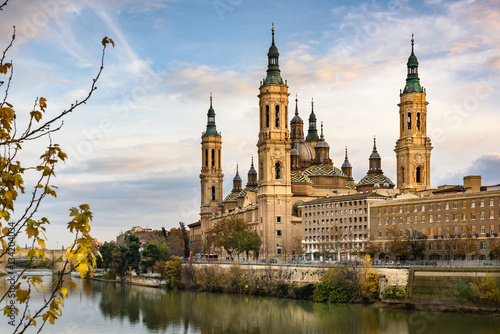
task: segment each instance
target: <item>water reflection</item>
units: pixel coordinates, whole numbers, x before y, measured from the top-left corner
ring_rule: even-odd
[[[498,318],[467,315],[419,312],[401,310],[379,309],[363,305],[330,305],[301,301],[240,295],[202,293],[186,291],[169,291],[158,289],[84,280],[72,279],[79,284],[78,293],[72,293],[63,312],[63,317],[57,321],[56,326],[47,328],[48,332],[69,333],[204,333],[338,333],[440,333],[448,332],[459,333],[493,333],[498,331],[500,322]],[[1,278],[0,282],[5,282],[5,278]]]

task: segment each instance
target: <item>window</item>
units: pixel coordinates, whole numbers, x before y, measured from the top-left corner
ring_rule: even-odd
[[[280,248],[277,249],[277,254],[280,255],[282,254],[282,249]]]
[[[484,200],[481,200],[480,203],[480,207],[484,207]]]
[[[430,215],[429,218],[429,222],[431,222],[432,224],[433,220],[433,215]]]
[[[422,182],[421,179],[421,167],[417,167],[416,170],[416,181],[417,183],[421,183]]]
[[[433,204],[429,204],[429,211],[432,211],[433,209]]]
[[[270,127],[270,120],[269,107],[270,106],[266,105],[266,127]]]
[[[417,206],[415,204],[414,209],[414,210],[412,211],[417,212]]]
[[[456,209],[458,208],[458,202],[454,202],[453,208]]]
[[[212,201],[213,201],[217,200],[214,198],[216,197],[215,192],[215,186],[212,186],[211,191],[211,195]]]
[[[481,234],[485,234],[485,226],[481,226],[480,232]]]
[[[458,221],[458,214],[454,213],[456,214],[453,214],[453,219],[454,221]]]
[[[462,215],[462,220],[466,220],[467,218],[467,216],[464,212]]]
[[[205,149],[205,167],[208,167],[208,149]]]
[[[449,210],[449,203],[447,203],[449,202],[445,203],[445,210]]]
[[[471,203],[471,208],[475,208],[475,203],[473,200]]]
[[[276,163],[275,166],[275,179],[280,179],[280,174],[281,170],[280,167],[280,163]]]
[[[407,124],[408,130],[411,130],[411,113],[408,113],[407,118]]]
[[[275,123],[277,128],[279,128],[280,124],[279,110],[279,106],[277,104],[275,108],[276,109],[275,114]]]
[[[438,203],[437,206],[437,210],[441,210],[441,203]]]
[[[418,131],[420,131],[420,122],[421,124],[420,117],[420,113],[417,113],[416,116],[417,116],[416,119],[416,126]],[[417,182],[419,182],[418,180]]]
[[[467,208],[466,201],[462,201],[462,207],[463,209]]]
[[[437,222],[441,222],[441,215],[438,214],[437,217]]]
[[[422,216],[422,220],[421,218],[422,223],[425,223],[426,219],[425,216]]]
[[[449,216],[447,215],[445,215],[445,222],[448,222],[449,220]]]
[[[211,158],[212,158],[211,162],[211,166],[214,167],[215,165],[215,151],[213,148],[211,151]]]
[[[425,210],[425,205],[421,205],[421,211],[424,212]]]
[[[490,211],[490,219],[494,219],[494,211]]]
[[[486,212],[482,211],[480,213],[480,219],[483,220],[485,219],[485,213]]]
[[[475,212],[471,212],[471,219],[474,220],[475,220],[476,217]]]
[[[490,199],[490,204],[488,205],[493,206],[494,204],[494,200],[492,199]]]
[[[276,216],[276,221],[277,223],[281,223],[281,216]]]

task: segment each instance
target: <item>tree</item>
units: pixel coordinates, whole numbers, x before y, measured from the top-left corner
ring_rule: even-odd
[[[425,255],[425,245],[423,241],[422,240],[423,236],[421,232],[408,230],[407,232],[406,241],[407,254],[415,260],[422,259]]]
[[[106,268],[106,269],[110,268],[110,265],[112,261],[111,255],[113,250],[118,247],[117,245],[111,242],[104,242],[102,246],[100,246],[99,251],[101,255],[102,261],[102,267]]]
[[[0,256],[6,263],[19,247],[14,246],[16,238],[21,235],[26,235],[32,247],[39,247],[28,252],[28,259],[45,258],[44,250],[46,241],[45,232],[50,220],[46,217],[36,219],[36,214],[46,196],[57,196],[53,181],[57,164],[66,160],[67,156],[59,145],[52,142],[50,134],[59,131],[62,127],[65,116],[74,111],[87,102],[96,89],[96,85],[103,70],[105,51],[108,43],[115,43],[106,37],[102,41],[103,48],[100,68],[93,80],[86,97],[52,116],[47,118],[45,112],[49,109],[47,99],[43,97],[35,98],[32,110],[26,112],[26,117],[21,117],[9,99],[10,88],[13,81],[14,63],[6,58],[16,39],[16,31],[14,26],[10,42],[5,48],[0,59],[0,87],[3,91],[0,100],[0,144],[1,148],[0,163],[0,241],[1,245]],[[74,241],[67,251],[66,258],[59,276],[53,280],[50,291],[40,306],[34,309],[29,302],[32,289],[43,287],[43,279],[38,276],[25,277],[22,271],[12,283],[16,294],[14,300],[10,289],[0,298],[0,302],[5,303],[4,314],[10,317],[13,326],[16,314],[23,315],[13,332],[25,332],[30,326],[39,326],[38,333],[42,330],[48,320],[52,325],[62,313],[63,299],[68,297],[68,289],[62,285],[64,275],[75,269],[79,271],[81,276],[92,275],[96,262],[92,250],[92,238],[90,234],[90,226],[93,216],[88,205],[84,204],[70,209],[70,221],[66,227],[74,234]],[[27,163],[22,153],[25,143],[38,143],[46,139],[46,149],[40,152],[40,161],[35,164]],[[25,192],[27,188],[31,193],[27,204],[17,205],[18,195]],[[7,0],[0,7],[0,11],[8,4]],[[25,184],[25,180],[35,180],[29,184]],[[27,123],[21,123],[25,118]]]
[[[236,250],[239,253],[245,253],[248,262],[249,256],[249,252],[252,251],[254,252],[256,258],[258,259],[258,252],[262,243],[260,236],[256,232],[247,230],[244,230],[235,234],[235,238],[237,246]]]
[[[215,223],[213,227],[208,231],[207,236],[207,241],[210,246],[213,247],[223,248],[229,255],[232,261],[234,251],[238,248],[238,241],[235,237],[238,233],[243,231],[247,229],[247,226],[243,219],[233,214],[232,216],[224,218]]]
[[[177,256],[182,257],[185,255],[185,251],[184,234],[181,228],[171,228],[167,233],[167,242],[169,249],[169,254],[172,256]]]
[[[296,236],[292,238],[292,243],[291,247],[292,253],[296,253],[294,254],[298,257],[296,258],[301,258],[304,254],[305,252],[303,244],[302,245],[302,240],[303,240],[301,236]]]
[[[365,255],[369,255],[371,259],[374,259],[377,253],[381,253],[382,249],[381,245],[378,244],[373,241],[374,239],[372,234],[370,234],[370,238],[365,242],[364,247],[359,253],[364,256]]]
[[[146,247],[144,251],[142,253],[144,259],[141,264],[142,270],[146,271],[153,268],[153,267],[157,261],[161,260],[162,256],[160,249],[155,245],[150,243],[146,246]]]
[[[126,266],[130,267],[136,271],[136,273],[139,273],[139,267],[141,258],[141,254],[139,250],[140,249],[140,245],[137,241],[133,241],[128,244],[128,245],[123,253],[124,258]]]
[[[394,254],[394,259],[397,255],[401,255],[405,253],[407,249],[407,246],[405,241],[399,233],[396,226],[391,226],[388,230],[389,236],[388,249],[390,254]]]

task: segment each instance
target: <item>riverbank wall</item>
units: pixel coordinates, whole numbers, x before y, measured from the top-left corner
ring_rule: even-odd
[[[374,267],[372,268],[379,276],[379,298],[384,305],[391,307],[406,307],[424,309],[428,307],[436,310],[471,309],[480,308],[490,310],[495,309],[500,305],[482,304],[461,303],[452,297],[460,282],[469,283],[477,283],[487,275],[494,278],[500,286],[500,269],[486,268],[454,268],[436,267],[388,268],[380,268]],[[284,282],[288,284],[302,285],[318,283],[320,279],[330,267],[326,266],[293,266],[273,264],[241,264],[241,269],[253,271],[255,275],[279,277]],[[192,266],[197,270],[201,270],[206,266],[217,266],[224,271],[229,270],[233,264],[227,263],[214,264],[200,263],[193,263]]]

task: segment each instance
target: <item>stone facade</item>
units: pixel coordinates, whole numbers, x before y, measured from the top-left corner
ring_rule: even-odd
[[[374,240],[382,246],[382,251],[392,259],[399,254],[390,254],[389,246],[392,239],[390,234],[397,233],[404,240],[408,234],[417,235],[419,242],[425,243],[425,257],[420,260],[428,260],[431,255],[436,260],[448,260],[448,252],[453,260],[459,259],[458,250],[453,246],[449,247],[455,238],[464,240],[468,238],[476,243],[477,250],[465,254],[467,260],[486,259],[488,253],[499,240],[498,235],[500,228],[500,189],[490,190],[486,187],[481,192],[479,187],[474,188],[458,186],[439,188],[427,196],[423,197],[411,196],[396,198],[392,198],[373,204],[370,209],[371,220],[370,224]]]

